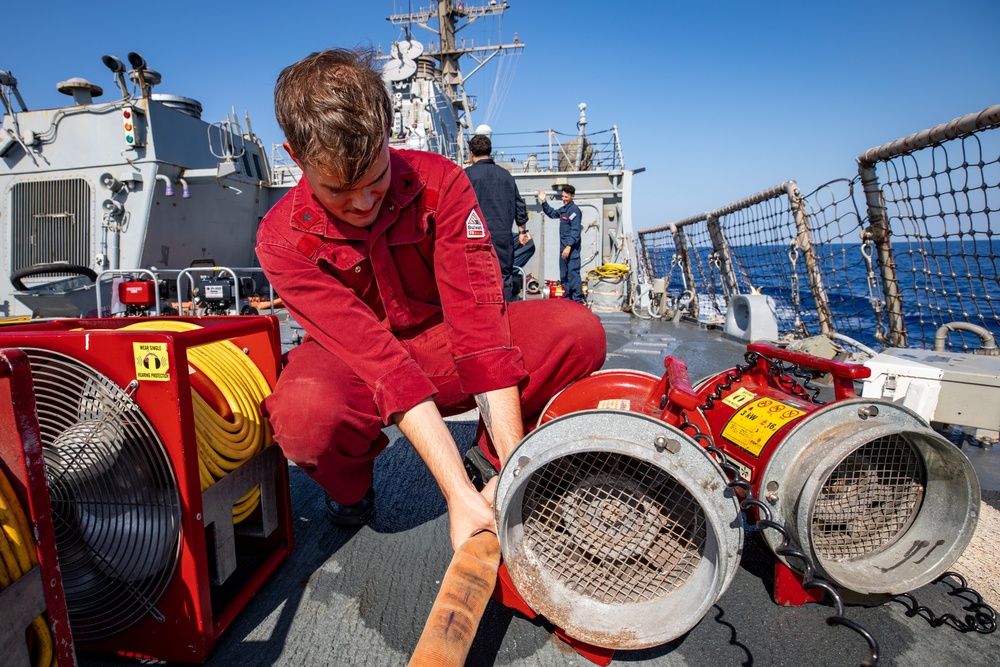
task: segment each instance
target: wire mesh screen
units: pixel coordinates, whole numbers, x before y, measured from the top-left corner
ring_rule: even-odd
[[[602,452],[580,452],[548,463],[531,478],[523,495],[522,518],[526,548],[557,581],[575,593],[608,604],[634,604],[661,598],[686,583],[702,559],[707,537],[707,520],[702,508],[688,490],[674,477],[649,463],[621,454]]]
[[[878,281],[878,272],[870,253],[861,243],[862,219],[856,198],[857,180],[840,179],[823,185],[803,198],[809,224],[809,234],[830,309],[834,331],[871,345],[877,344],[873,332],[883,328],[881,287]],[[808,330],[815,332],[815,316],[816,296],[812,289],[802,289],[802,317]]]
[[[924,471],[918,455],[902,436],[895,434],[876,439],[852,453],[837,466],[825,482],[811,512],[811,532],[817,554],[824,558],[849,561],[867,556],[884,549],[904,535],[918,511],[926,484]]]
[[[891,245],[908,344],[912,347],[932,347],[939,328],[953,322],[966,322],[980,326],[996,335],[1000,333],[998,303],[1000,299],[999,240],[994,231],[1000,221],[1000,128],[994,128],[889,159],[876,165],[888,225],[891,232]],[[967,331],[957,331],[946,338],[947,349],[967,351],[981,347],[980,337]]]

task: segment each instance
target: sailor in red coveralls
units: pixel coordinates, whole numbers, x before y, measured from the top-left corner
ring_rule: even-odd
[[[275,90],[276,115],[287,141],[284,145],[305,176],[266,216],[257,235],[257,254],[267,277],[307,336],[290,354],[273,394],[264,402],[277,442],[289,459],[307,471],[327,491],[330,520],[341,525],[363,525],[374,510],[373,459],[389,444],[382,427],[396,423],[428,466],[447,502],[453,547],[481,530],[493,530],[492,484],[479,493],[468,478],[458,448],[441,416],[479,407],[482,421],[480,445],[494,463],[504,461],[553,395],[572,381],[600,368],[605,358],[606,338],[599,320],[581,304],[559,299],[506,304],[498,262],[473,190],[462,168],[436,154],[387,148],[393,107],[369,53],[333,50],[313,54],[280,73]]]

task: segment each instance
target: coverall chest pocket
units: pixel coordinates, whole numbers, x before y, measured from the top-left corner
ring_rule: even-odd
[[[318,251],[317,260],[325,270],[336,278],[343,284],[359,295],[364,292],[365,288],[372,280],[371,262],[367,255],[348,245],[327,244]]]
[[[490,243],[469,243],[466,247],[466,260],[470,286],[477,304],[484,304],[503,303],[504,299],[498,261]]]

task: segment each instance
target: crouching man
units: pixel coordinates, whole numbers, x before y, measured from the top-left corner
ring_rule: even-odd
[[[388,148],[392,104],[369,52],[330,50],[311,55],[281,71],[275,89],[276,116],[286,138],[285,148],[302,171],[303,179],[264,217],[257,236],[257,254],[267,277],[307,336],[290,354],[275,390],[263,405],[281,450],[325,489],[329,519],[340,525],[361,525],[371,518],[376,503],[372,484],[374,459],[389,443],[381,428],[395,422],[428,466],[446,501],[453,547],[481,530],[494,530],[491,503],[469,481],[458,449],[442,417],[479,407],[482,422],[478,442],[489,458],[503,463],[552,395],[572,381],[600,368],[605,358],[605,335],[599,320],[578,302],[555,300],[506,303],[498,262],[473,190],[462,168],[437,154]]]

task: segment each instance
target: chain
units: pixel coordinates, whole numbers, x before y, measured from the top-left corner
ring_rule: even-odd
[[[769,376],[773,378],[789,393],[819,406],[826,403],[818,398],[821,389],[811,383],[811,377],[809,373],[795,368],[791,369],[785,366],[779,361],[770,359],[756,352],[748,352],[743,356],[748,365],[744,366],[738,365],[733,369],[725,374],[723,380],[716,384],[714,391],[705,397],[705,404],[700,407],[704,410],[711,410],[714,406],[715,401],[720,399],[723,392],[731,388],[734,382],[740,379],[755,366],[761,358],[767,363]],[[804,380],[801,384],[788,373],[790,372]]]
[[[721,275],[721,264],[716,253],[713,252],[707,256],[709,271],[709,280],[711,299],[713,307],[718,314],[722,314],[718,301],[716,292],[715,273],[717,268],[720,272],[720,282],[724,288],[725,283]]]
[[[943,582],[952,587],[949,596],[958,597],[967,594],[972,596],[976,599],[962,609],[969,612],[962,621],[950,613],[946,613],[939,617],[926,606],[919,605],[914,596],[908,593],[900,594],[893,597],[892,601],[902,604],[907,608],[905,616],[910,617],[919,615],[927,620],[933,628],[946,624],[961,632],[965,633],[974,631],[980,634],[989,634],[995,631],[997,627],[997,613],[990,605],[984,603],[981,594],[967,585],[966,579],[956,572],[949,571],[944,573],[933,582],[935,584]],[[961,585],[956,586],[944,581],[950,577],[957,579]]]
[[[683,420],[678,426],[682,431],[689,430],[693,438],[701,444],[714,458],[730,478],[726,488],[734,489],[741,488],[747,496],[740,504],[740,508],[745,511],[751,507],[757,507],[759,515],[757,523],[761,530],[769,528],[778,532],[782,538],[782,542],[774,551],[776,555],[799,560],[802,564],[802,585],[805,590],[820,588],[825,592],[834,606],[835,612],[826,622],[831,625],[842,625],[858,633],[867,642],[869,650],[869,659],[861,663],[862,667],[879,667],[879,646],[875,638],[862,625],[844,616],[844,603],[832,584],[816,577],[806,554],[800,550],[791,547],[791,535],[785,527],[772,519],[770,508],[755,497],[752,486],[740,476],[739,470],[729,462],[723,451],[717,448],[709,435],[701,432],[697,425],[689,421],[686,413],[682,413]],[[716,387],[714,394],[721,394],[721,384],[730,384],[739,376],[727,374],[725,381]],[[708,400],[700,407],[703,411],[710,409]]]
[[[885,328],[883,317],[883,310],[884,302],[875,294],[880,292],[873,264],[874,244],[870,239],[866,239],[861,246],[861,252],[865,262],[867,274],[867,282],[870,302],[876,319],[876,331],[874,335],[879,342],[888,343],[888,338]]]
[[[796,366],[789,367],[784,365],[781,361],[764,358],[768,365],[768,372],[788,393],[818,405],[822,405],[826,403],[818,398],[821,389],[810,382],[813,378],[811,373]],[[796,378],[801,378],[801,385]]]
[[[800,310],[801,306],[799,288],[799,281],[797,273],[797,262],[799,255],[799,250],[794,241],[791,244],[788,255],[791,266],[790,286],[791,292],[791,298],[795,315],[794,325],[797,331],[803,332],[805,329],[801,316]]]

